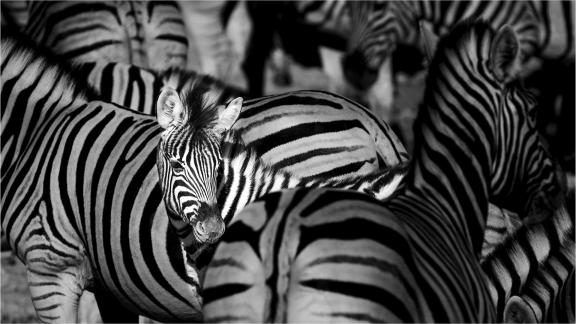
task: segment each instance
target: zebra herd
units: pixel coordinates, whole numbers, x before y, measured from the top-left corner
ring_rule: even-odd
[[[305,90],[244,99],[258,90],[253,88],[246,92],[216,78],[185,69],[189,42],[179,3],[171,1],[69,2],[2,2],[3,27],[1,45],[1,224],[10,246],[25,265],[30,294],[39,319],[44,322],[78,322],[78,299],[86,289],[94,293],[103,321],[134,322],[138,314],[158,321],[253,322],[413,322],[574,321],[574,217],[562,182],[564,178],[537,130],[536,98],[522,86],[523,78],[539,67],[530,61],[543,59],[574,60],[573,2],[447,2],[362,1],[302,1],[303,19],[320,15],[319,31],[333,25],[348,28],[339,80],[329,81],[348,85],[363,97],[375,93],[392,103],[391,84],[381,88],[397,43],[421,43],[428,57],[424,95],[414,127],[415,144],[411,158],[384,115],[347,97],[355,94]],[[261,66],[247,53],[246,63],[257,86]],[[251,42],[275,36],[272,29],[252,31]],[[270,49],[252,42],[252,51]]]

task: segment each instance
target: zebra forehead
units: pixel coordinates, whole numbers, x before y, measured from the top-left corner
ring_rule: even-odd
[[[173,155],[183,156],[185,152],[194,154],[196,152],[205,152],[214,146],[216,139],[214,135],[204,129],[192,129],[188,127],[181,127],[176,129],[164,138],[165,145],[164,150],[171,153]]]

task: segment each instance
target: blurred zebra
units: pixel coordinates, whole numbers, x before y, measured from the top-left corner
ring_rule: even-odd
[[[344,71],[349,81],[358,87],[363,88],[371,86],[384,62],[391,54],[397,43],[420,46],[419,21],[431,24],[434,32],[439,35],[445,35],[451,27],[460,21],[471,18],[483,18],[495,28],[505,25],[510,25],[518,33],[523,54],[528,55],[533,53],[539,44],[539,28],[536,14],[528,2],[524,1],[474,1],[470,2],[454,1],[378,1],[374,4],[362,5],[362,1],[351,7],[360,18],[352,26],[352,35],[360,35],[349,47],[344,60]]]
[[[92,96],[78,77],[57,64],[58,58],[42,57],[27,40],[3,33],[1,50],[2,140],[2,227],[10,245],[27,265],[31,294],[40,319],[44,321],[75,322],[77,298],[86,287],[95,291],[104,320],[131,321],[133,313],[164,321],[199,320],[201,298],[198,293],[198,275],[181,250],[181,243],[170,224],[159,189],[156,166],[156,148],[161,130],[152,117],[137,113],[109,103],[88,100]],[[247,143],[255,143],[267,160],[303,176],[319,175],[343,177],[350,173],[367,173],[408,159],[405,150],[386,124],[381,122],[364,108],[343,98],[320,92],[305,91],[262,98],[247,105],[238,124]],[[307,142],[307,150],[291,150],[300,139]],[[215,96],[225,96],[225,90],[213,88],[216,83],[210,83]]]
[[[531,3],[535,8],[538,15],[539,23],[540,39],[538,56],[545,59],[574,61],[574,13],[576,9],[574,1],[553,1],[531,0]]]
[[[189,1],[178,0],[189,37],[194,46],[189,46],[191,51],[195,46],[195,53],[189,54],[189,60],[195,54],[199,62],[197,70],[216,77],[229,83],[234,80],[235,74],[239,71],[240,55],[246,42],[246,36],[249,32],[249,24],[240,22],[234,26],[234,30],[230,29],[229,23],[237,23],[231,18],[233,10],[242,14],[245,3],[235,0]],[[245,15],[240,17],[245,19]],[[189,64],[188,68],[192,68]]]
[[[28,11],[27,7],[28,3],[26,0],[12,1],[7,0],[0,3],[1,23],[3,27],[8,26],[12,26],[18,30],[22,30],[26,25],[28,21]]]
[[[198,73],[177,68],[171,68],[166,71],[159,72],[129,64],[117,62],[98,61],[98,62],[75,63],[72,67],[73,72],[80,76],[87,76],[87,82],[98,95],[99,100],[112,102],[142,113],[151,114],[155,113],[155,108],[156,100],[160,94],[162,87],[166,84],[170,84],[175,87],[177,91],[191,87],[195,80],[199,78]],[[224,85],[220,82],[214,79],[213,82],[218,82],[218,87],[224,87],[231,95],[242,96],[244,93],[238,89]]]
[[[307,189],[264,196],[261,210],[247,220],[241,216],[233,218],[206,273],[204,315],[206,321],[337,321],[361,318],[379,322],[392,321],[496,321],[496,307],[478,260],[481,251],[489,198],[532,221],[540,214],[552,217],[562,196],[555,178],[553,165],[539,140],[528,108],[534,103],[513,83],[507,84],[520,57],[519,41],[511,28],[505,27],[495,33],[486,22],[467,22],[458,26],[441,42],[428,74],[424,105],[421,109],[416,130],[417,148],[410,171],[395,196],[383,205],[367,196],[348,200],[345,195],[359,195],[344,192],[341,199],[332,195],[332,191]],[[207,159],[206,155],[196,155],[192,149],[167,141],[159,150],[159,165],[164,157],[170,162],[161,166],[160,173],[202,177],[213,171],[200,168],[193,170],[184,166],[191,158]],[[327,267],[310,270],[305,266],[327,263],[326,259],[319,260],[317,254],[330,256],[330,247],[340,252],[331,261],[345,264],[339,271]],[[335,225],[331,231],[327,224],[338,222],[345,217],[369,219],[362,228]],[[163,137],[187,124],[189,116],[176,116]],[[182,219],[199,207],[192,197],[181,204],[192,208],[177,211]],[[213,137],[194,128],[202,123],[192,122],[189,135],[181,131],[185,143],[190,136]],[[374,273],[359,276],[360,271],[345,267],[347,263],[361,264]],[[191,190],[186,183],[177,183],[172,194],[180,196]],[[376,238],[386,240],[387,254],[375,242]],[[367,242],[367,246],[355,247],[348,240]],[[312,245],[326,237],[331,238],[319,248]],[[374,226],[375,217],[389,226]],[[236,181],[260,175],[247,173]],[[342,205],[325,210],[321,209],[341,201]],[[234,123],[227,117],[214,123]],[[309,220],[320,227],[300,225]],[[182,112],[178,102],[173,102],[174,110]],[[319,221],[310,216],[319,210],[320,216]],[[163,180],[161,186],[165,191],[168,184]],[[371,202],[369,207],[361,206],[366,201]],[[214,193],[207,192],[197,200]],[[179,148],[178,156],[171,155]],[[359,285],[355,280],[366,280]]]
[[[378,7],[374,4],[374,9],[364,10],[363,19],[356,20],[363,23],[351,25],[354,30],[353,34],[361,34],[365,37],[359,39],[356,46],[350,46],[346,56],[344,70],[350,81],[358,86],[367,87],[397,43],[420,45],[419,22],[429,23],[436,34],[443,35],[456,23],[464,19],[475,18],[487,19],[494,28],[508,24],[518,33],[525,61],[534,55],[546,59],[574,59],[574,1],[547,1],[533,0],[531,1],[475,1],[471,2],[451,1],[391,1]],[[390,23],[390,12],[396,19],[396,27]],[[363,8],[360,4],[356,8]]]
[[[29,20],[24,32],[31,36],[36,42],[51,49],[55,53],[65,59],[80,62],[104,60],[127,63],[160,71],[164,71],[171,67],[186,67],[188,40],[178,4],[174,1],[124,1],[110,2],[88,1],[59,2],[45,1],[32,1],[29,6]]]
[[[504,317],[505,322],[526,323],[539,323],[543,322],[566,323],[570,323],[574,322],[574,242],[571,235],[570,240],[559,250],[552,252],[550,256],[533,277],[528,282],[523,288],[521,296],[515,296],[511,297],[506,306]]]

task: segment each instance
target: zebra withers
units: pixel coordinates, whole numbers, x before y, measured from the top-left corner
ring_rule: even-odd
[[[204,286],[207,296],[204,306],[205,319],[217,321],[287,321],[294,318],[301,321],[340,321],[344,318],[376,318],[378,322],[393,321],[465,321],[484,322],[497,320],[496,308],[478,260],[490,197],[503,202],[523,216],[529,213],[538,193],[544,193],[551,215],[562,197],[554,178],[554,168],[538,138],[528,111],[529,101],[521,90],[505,82],[518,57],[518,41],[510,27],[493,32],[488,24],[467,22],[458,26],[440,43],[428,76],[424,102],[415,128],[417,144],[411,168],[403,185],[395,197],[383,204],[364,196],[353,199],[345,196],[358,194],[309,189],[267,195],[246,210],[250,216],[233,218],[229,231],[224,236],[208,269]],[[331,216],[352,209],[346,216],[372,220],[376,213],[379,221],[391,223],[379,231],[380,237],[370,234],[375,226],[364,226],[365,236],[357,234],[363,230],[331,231],[327,224],[338,223],[345,217]],[[394,298],[381,298],[379,305],[369,296],[358,296],[358,272],[335,271],[339,265],[345,267],[348,262],[374,272],[362,286]],[[336,301],[322,302],[322,297],[334,292],[340,295],[338,301],[356,298],[363,308],[361,312],[340,307]],[[397,268],[364,255],[363,251],[381,251],[379,239],[385,239],[388,254]],[[339,250],[340,254],[330,260],[320,247],[328,245],[329,251]],[[324,216],[305,225],[312,214],[325,207]],[[369,248],[352,247],[361,238],[373,245]],[[331,267],[319,268],[326,263],[339,263]],[[387,275],[401,280],[382,280]],[[360,208],[368,200],[371,207]],[[355,252],[363,257],[354,260]],[[278,316],[271,319],[269,310]],[[341,253],[348,248],[354,252]]]
[[[24,31],[38,43],[49,48],[64,59],[78,62],[97,61],[101,60],[127,63],[160,71],[164,71],[171,67],[186,67],[188,51],[188,40],[180,9],[175,1],[119,1],[115,2],[81,1],[60,2],[44,1],[31,1],[29,8],[29,19]]]

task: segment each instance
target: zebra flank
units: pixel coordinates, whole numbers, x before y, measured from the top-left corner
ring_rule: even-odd
[[[205,320],[222,322],[305,321],[335,322],[347,320],[441,322],[489,322],[499,320],[502,310],[498,310],[492,288],[479,262],[490,198],[520,215],[525,222],[537,218],[539,212],[553,224],[536,226],[534,235],[518,234],[517,241],[529,240],[545,231],[557,231],[556,236],[548,236],[550,249],[534,246],[542,261],[566,240],[566,213],[556,210],[562,194],[555,179],[553,165],[536,132],[532,113],[534,101],[513,83],[507,83],[518,57],[518,40],[510,27],[495,31],[483,21],[467,21],[456,26],[440,43],[430,66],[423,103],[415,127],[416,147],[410,170],[392,198],[383,203],[361,193],[309,188],[277,192],[262,196],[232,219],[208,267],[203,285],[206,293],[203,309]],[[521,287],[498,282],[506,291],[503,296],[518,294]],[[514,262],[515,255],[501,253],[503,263]]]
[[[175,1],[126,1],[106,2],[92,1],[70,2],[32,1],[29,6],[29,19],[24,31],[39,44],[47,47],[64,59],[79,62],[99,61],[122,62],[163,72],[171,67],[186,67],[188,51],[188,40],[179,7]]]

